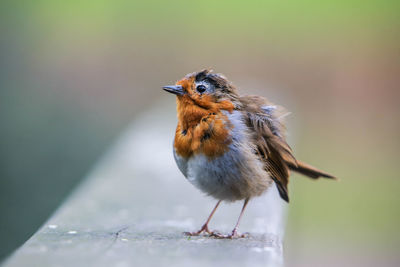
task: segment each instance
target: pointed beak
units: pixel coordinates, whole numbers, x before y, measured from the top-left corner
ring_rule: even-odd
[[[183,95],[185,93],[182,86],[180,85],[171,85],[169,86],[164,86],[163,89],[168,92],[176,95]]]

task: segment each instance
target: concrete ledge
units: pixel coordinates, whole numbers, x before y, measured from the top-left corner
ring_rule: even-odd
[[[181,232],[195,230],[201,226],[217,201],[205,196],[188,183],[178,170],[173,160],[171,144],[176,123],[175,114],[165,114],[165,110],[174,110],[174,107],[161,110],[154,110],[138,119],[97,165],[84,182],[69,198],[43,227],[4,263],[5,267],[22,266],[196,266],[281,266],[283,262],[282,251],[282,241],[284,230],[285,204],[280,200],[274,186],[267,194],[250,201],[248,208],[241,223],[240,231],[251,233],[249,238],[233,240],[222,240],[206,237],[187,237]],[[209,227],[227,233],[233,228],[243,203],[223,204],[219,207]]]

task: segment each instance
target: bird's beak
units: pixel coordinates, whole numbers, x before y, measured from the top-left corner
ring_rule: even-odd
[[[185,92],[184,91],[182,86],[180,85],[172,85],[168,86],[163,86],[163,89],[168,92],[176,95],[184,95]]]

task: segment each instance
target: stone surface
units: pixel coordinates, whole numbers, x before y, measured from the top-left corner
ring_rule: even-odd
[[[222,240],[204,236],[187,238],[182,232],[198,230],[217,201],[204,195],[187,182],[175,165],[172,154],[172,142],[176,121],[174,113],[164,113],[175,108],[171,106],[155,110],[142,116],[130,127],[99,162],[85,180],[40,230],[19,249],[3,265],[7,267],[22,266],[194,266],[279,266],[283,264],[282,241],[284,231],[285,205],[279,198],[275,187],[261,197],[251,200],[241,223],[239,231],[250,233],[249,237],[235,240]],[[242,203],[222,203],[210,224],[210,228],[228,234],[233,227],[240,212]]]

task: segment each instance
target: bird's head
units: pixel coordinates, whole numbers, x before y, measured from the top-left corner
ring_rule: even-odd
[[[204,70],[186,75],[183,79],[179,80],[175,85],[165,86],[162,88],[168,92],[176,95],[178,103],[184,103],[198,106],[205,109],[212,109],[219,106],[220,110],[230,102],[230,109],[235,108],[240,104],[239,100],[239,96],[234,85],[231,83],[221,74],[212,73],[212,70],[206,69]]]

